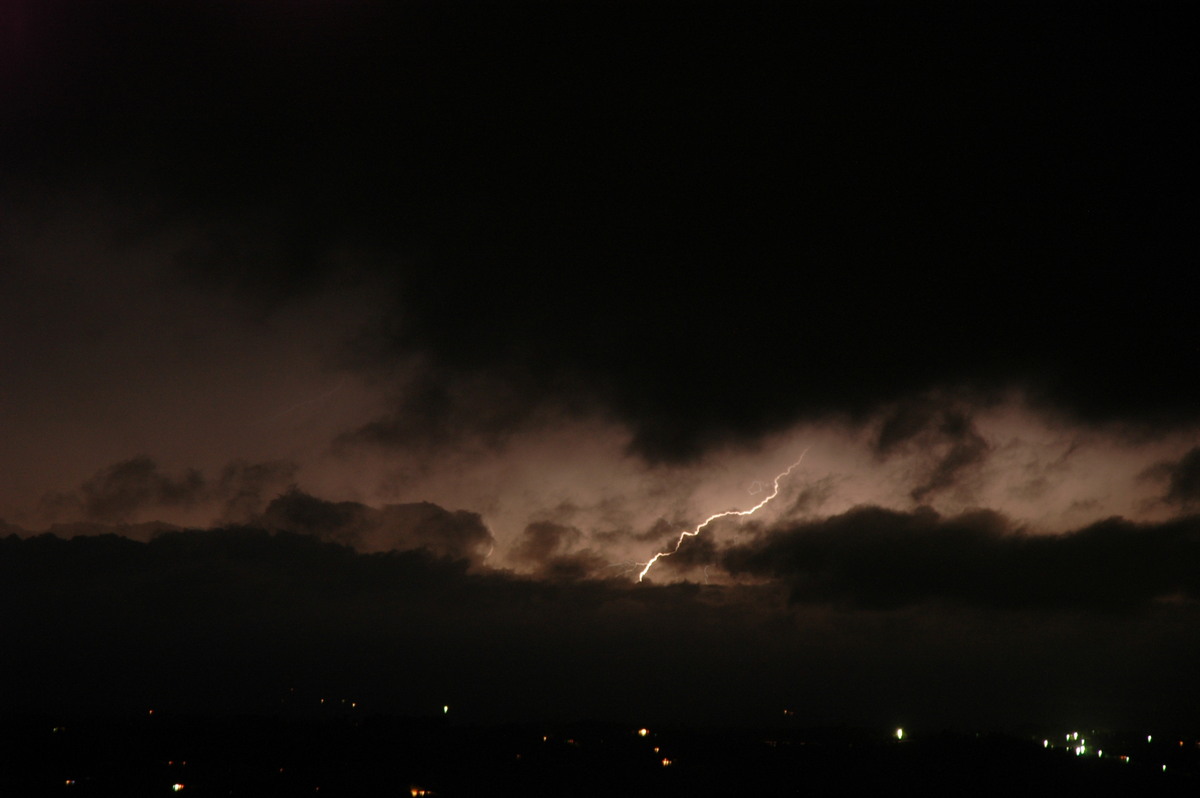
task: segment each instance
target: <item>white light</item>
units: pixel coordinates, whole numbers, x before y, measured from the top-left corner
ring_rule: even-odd
[[[897,728],[895,734],[897,740],[901,740],[903,738],[904,732],[903,728]]]
[[[185,785],[180,783],[176,783],[172,785],[172,791],[178,792],[184,789]]]
[[[1149,744],[1152,740],[1152,735],[1147,735],[1147,741]]]
[[[1167,767],[1164,763],[1162,766],[1162,771],[1165,772],[1167,768]]]
[[[1048,739],[1044,739],[1043,742],[1043,747],[1047,749],[1049,744]]]
[[[443,708],[443,714],[448,714],[449,709],[448,705],[444,705]]]

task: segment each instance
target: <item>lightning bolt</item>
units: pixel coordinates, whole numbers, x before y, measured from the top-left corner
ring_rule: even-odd
[[[774,477],[772,492],[756,505],[746,510],[729,510],[711,515],[693,529],[681,532],[674,547],[670,550],[657,553],[646,563],[637,578],[640,583],[656,562],[663,557],[668,557],[677,552],[685,539],[689,537],[695,537],[712,522],[718,519],[731,516],[750,516],[769,503],[779,494],[780,480],[788,476],[803,460],[808,450],[807,447],[797,460],[781,473]]]

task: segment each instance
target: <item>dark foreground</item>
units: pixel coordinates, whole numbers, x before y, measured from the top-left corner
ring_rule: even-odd
[[[1015,736],[909,731],[898,741],[891,730],[797,729],[705,731],[646,729],[595,723],[549,726],[462,726],[438,718],[294,719],[264,718],[210,719],[147,717],[138,719],[61,721],[25,717],[6,719],[0,767],[0,795],[7,796],[416,796],[688,796],[881,795],[897,790],[916,795],[1195,795],[1200,787],[1200,745],[1194,737],[1146,740],[1145,736],[1094,732],[1083,755],[1060,732]]]

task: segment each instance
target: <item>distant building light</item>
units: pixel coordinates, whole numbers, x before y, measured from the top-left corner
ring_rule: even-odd
[[[895,735],[897,740],[903,740],[904,732],[903,728],[896,728]]]
[[[1151,743],[1152,741],[1152,735],[1147,735],[1147,743]]]
[[[174,783],[172,786],[172,791],[177,792],[182,791],[185,787],[185,785],[181,783]]]
[[[1044,739],[1043,742],[1043,747],[1048,749],[1049,743],[1048,739]]]
[[[1103,753],[1102,749],[1098,749],[1097,752],[1097,757],[1100,758],[1102,757]]]
[[[66,780],[65,781],[65,785],[68,786],[74,785],[76,783],[74,779],[68,779]]]
[[[443,714],[448,714],[449,709],[448,705],[444,705],[443,708]]]
[[[662,766],[666,767],[672,765],[672,760],[665,757],[661,760]],[[1165,765],[1164,768],[1165,770]]]
[[[1164,763],[1162,766],[1162,772],[1165,772],[1167,768],[1167,767]]]
[[[638,736],[642,737],[646,737],[649,733],[648,728],[640,728],[637,732]]]

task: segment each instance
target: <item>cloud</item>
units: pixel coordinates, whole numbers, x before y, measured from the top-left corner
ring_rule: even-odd
[[[42,514],[52,519],[80,519],[101,523],[127,523],[144,514],[210,505],[218,509],[218,519],[223,522],[244,522],[261,511],[266,495],[289,483],[298,468],[293,464],[280,461],[252,463],[239,459],[227,463],[214,479],[191,467],[176,475],[164,472],[153,458],[142,455],[104,467],[86,480],[73,492],[46,494],[40,502]]]
[[[971,409],[987,403],[976,397],[974,402],[938,394],[927,394],[897,404],[883,415],[875,442],[875,450],[880,457],[887,458],[900,453],[910,454],[914,449],[929,453],[929,462],[920,483],[911,490],[912,499],[922,503],[931,496],[954,486],[981,466],[992,448],[977,428],[971,416]]]
[[[1163,464],[1168,478],[1168,486],[1165,500],[1187,509],[1200,507],[1200,446],[1190,450],[1178,462]]]
[[[533,576],[554,581],[574,581],[591,578],[599,578],[613,575],[612,564],[590,548],[579,549],[579,545],[584,539],[583,533],[577,528],[549,521],[538,521],[528,524],[507,558],[521,566]]]
[[[362,551],[378,551],[424,549],[438,556],[480,562],[489,552],[495,540],[477,512],[449,511],[429,502],[386,505],[378,509],[356,502],[334,502],[320,499],[293,488],[272,501],[257,522],[268,529],[284,530],[350,546]]]
[[[0,706],[65,711],[277,713],[290,687],[307,696],[352,696],[365,711],[432,715],[446,702],[465,720],[610,719],[634,723],[774,723],[781,707],[794,708],[805,722],[951,724],[977,728],[995,723],[1050,722],[1071,716],[1112,723],[1187,719],[1200,704],[1190,670],[1200,649],[1194,601],[1147,602],[1131,612],[1092,612],[1086,604],[1031,611],[960,604],[949,606],[832,607],[786,601],[788,585],[727,586],[638,584],[627,580],[535,580],[418,550],[365,553],[314,537],[242,527],[169,533],[142,544],[112,534],[63,540],[50,535],[0,538],[0,622],[6,633],[6,677],[0,684]],[[966,552],[1003,537],[1003,523],[995,518],[945,519],[910,516],[903,531],[921,536],[967,533]],[[1116,545],[1137,531],[1118,526],[1093,533]],[[911,571],[911,556],[893,563],[901,584],[925,577]],[[862,545],[850,541],[837,556],[857,554]],[[791,583],[800,568],[776,568]],[[949,552],[947,562],[961,564],[971,558]],[[876,553],[875,563],[904,547]],[[1162,532],[1178,544],[1187,534]],[[786,534],[775,543],[796,550]]]
[[[191,505],[200,499],[206,487],[206,481],[199,471],[190,468],[177,478],[162,473],[155,462],[148,457],[140,456],[108,466],[82,484],[79,490],[84,511],[88,519],[103,521],[125,520],[144,507],[167,507]]]
[[[955,18],[953,41],[942,41],[943,25],[907,31],[916,51],[971,53],[1008,69],[912,60],[889,31],[779,7],[749,21],[717,15],[682,31],[648,8],[646,26],[595,10],[558,14],[536,33],[495,12],[463,16],[400,4],[309,10],[285,21],[265,11],[178,2],[167,12],[139,3],[123,14],[33,14],[11,108],[18,123],[2,164],[19,177],[5,193],[21,209],[87,185],[105,200],[134,196],[145,217],[126,237],[143,240],[170,228],[200,231],[174,263],[185,282],[269,309],[356,278],[384,287],[360,306],[362,358],[346,357],[345,367],[389,383],[392,407],[346,429],[346,440],[400,446],[478,436],[494,441],[548,413],[592,412],[630,429],[630,450],[654,464],[690,462],[724,445],[751,446],[798,423],[832,417],[866,420],[875,410],[928,390],[1023,388],[1042,405],[1088,421],[1164,427],[1196,419],[1200,384],[1183,363],[1195,309],[1171,271],[1189,247],[1184,170],[1188,88],[1150,59],[1095,59],[1087,27],[1056,19],[1067,62],[1084,64],[1085,85],[1045,78],[1057,65],[1012,62],[1008,49],[1042,52],[1021,23],[997,38],[992,25]],[[1134,301],[1127,285],[1090,276],[1137,259],[1143,280]],[[1158,18],[1135,33],[1164,54],[1178,27]],[[975,455],[965,442],[926,489],[936,491]],[[796,31],[819,29],[838,33],[796,48]],[[981,86],[973,104],[944,103],[965,85]],[[885,449],[907,434],[899,417],[880,440]],[[336,253],[371,252],[368,264],[350,268]],[[1135,124],[1140,108],[1161,121],[1154,131]],[[665,52],[675,53],[671,68],[645,70]],[[609,42],[634,55],[614,66]],[[1035,322],[1012,323],[1016,308]]]
[[[1062,535],[1032,535],[1014,527],[1003,515],[984,510],[946,518],[925,507],[909,513],[865,506],[830,518],[767,529],[755,542],[728,547],[720,556],[729,573],[779,579],[789,584],[793,602],[872,608],[897,608],[931,603],[1013,610],[1082,610],[1106,612],[1137,611],[1155,603],[1200,600],[1200,581],[1191,565],[1200,554],[1200,517],[1187,517],[1156,524],[1137,524],[1114,517]]]

